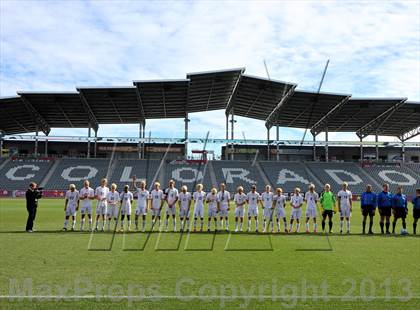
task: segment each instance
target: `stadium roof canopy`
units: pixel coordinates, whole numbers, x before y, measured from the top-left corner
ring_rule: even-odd
[[[91,123],[83,105],[78,92],[63,92],[59,93],[51,92],[18,92],[23,102],[36,111],[43,119],[49,127],[72,128],[88,128],[90,123]]]
[[[112,87],[78,87],[76,92],[18,92],[19,96],[0,98],[0,130],[7,134],[41,131],[48,135],[52,127],[91,128],[97,131],[99,124],[144,124],[147,119],[187,118],[188,113],[224,109],[227,115],[232,114],[264,121],[267,128],[275,126],[309,129],[316,135],[323,131],[336,132],[356,132],[361,139],[372,134],[400,137],[404,141],[420,133],[419,103],[407,102],[405,98],[352,98],[347,94],[321,93],[296,90],[296,84],[258,77],[244,74],[245,68],[192,73],[187,74],[186,79],[166,80],[148,80],[134,81],[132,86]]]
[[[199,112],[224,109],[228,106],[230,102],[245,69],[246,68],[241,68],[237,69],[193,73],[187,74],[187,78],[190,82],[189,84],[187,108],[187,112]]]
[[[80,94],[80,98],[83,103],[85,108],[92,113],[98,124],[122,124],[139,123],[144,120],[142,108],[139,103],[137,97],[136,87],[132,86],[130,87],[78,87],[77,89]]]
[[[328,131],[335,132],[356,132],[365,125],[390,109],[398,107],[407,100],[404,98],[350,98],[347,102],[333,111],[310,128],[312,133],[318,134],[319,132],[324,131],[328,128]]]
[[[29,111],[20,97],[14,96],[16,97],[4,97],[0,99],[0,129],[6,134],[15,134],[29,132],[34,132],[40,129],[39,128],[38,124],[34,117]]]
[[[266,125],[267,129],[273,126],[290,127],[308,129],[312,128],[317,123],[322,120],[325,116],[330,114],[343,105],[345,105],[350,97],[350,95],[326,93],[324,92],[319,93],[303,91],[295,91],[285,100],[277,110],[276,113],[272,119],[267,121]]]
[[[139,104],[142,108],[144,112],[144,118],[147,119],[174,118],[182,118],[186,116],[186,105],[188,93],[189,79],[182,79],[180,80],[164,80],[142,81],[134,81],[133,83],[137,89]]]
[[[231,104],[226,109],[226,114],[232,113],[239,116],[248,117],[265,121],[281,102],[283,97],[292,92],[296,86],[295,84],[288,83],[256,77],[243,74],[240,80],[236,90],[232,96]]]

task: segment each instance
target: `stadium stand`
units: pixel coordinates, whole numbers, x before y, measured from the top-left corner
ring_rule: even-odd
[[[215,173],[217,183],[225,182],[228,191],[232,192],[236,192],[236,188],[240,185],[244,187],[245,192],[249,191],[252,184],[256,185],[259,192],[263,191],[265,185],[262,177],[257,167],[250,162],[242,161],[212,161],[213,168]]]
[[[341,184],[346,181],[349,185],[349,187],[353,194],[361,194],[365,189],[366,184],[372,184],[374,190],[379,190],[378,186],[367,177],[364,171],[361,170],[358,164],[352,163],[333,163],[335,162],[328,163],[324,163],[306,162],[307,167],[311,170],[313,174],[317,176],[322,185],[328,183],[331,185],[333,192],[338,192],[341,188]],[[318,190],[319,192],[322,188]]]
[[[419,178],[420,176],[420,163],[410,163],[406,165],[408,166],[407,167],[411,169],[412,171],[416,173]]]
[[[71,183],[75,184],[77,188],[82,188],[84,179],[88,179],[91,183],[91,187],[94,188],[99,185],[100,179],[108,175],[107,174],[109,165],[109,160],[105,159],[62,159],[58,165],[45,186],[46,189],[51,190],[66,190]]]
[[[408,168],[404,166],[396,165],[371,165],[362,167],[380,184],[389,183],[391,191],[394,193],[398,185],[402,185],[404,189],[404,193],[408,195],[412,195],[415,191],[416,188],[420,187],[420,179]]]
[[[202,183],[206,192],[210,191],[212,184],[209,171],[209,167],[206,163],[201,164],[195,163],[181,163],[173,162],[167,164],[165,170],[166,172],[164,186],[162,186],[166,188],[169,180],[172,179],[176,182],[176,187],[180,190],[181,186],[185,184],[188,188],[188,191],[192,192],[195,185],[199,183]]]
[[[127,159],[121,160],[121,159],[116,161],[114,169],[109,178],[111,183],[112,182],[117,184],[119,191],[124,185],[129,184],[131,187],[131,180],[132,176],[136,176],[138,180],[146,180],[147,187],[145,188],[150,189],[154,181],[154,177],[156,177],[156,180],[162,183],[164,181],[160,179],[160,174],[156,172],[158,172],[159,166],[161,162],[160,160],[133,160]]]
[[[54,161],[49,160],[25,159],[18,159],[7,162],[0,172],[0,189],[7,190],[25,190],[28,186],[29,182],[33,182],[40,183],[44,177],[48,172],[53,162]]]
[[[289,193],[293,192],[295,187],[299,187],[304,192],[307,188],[310,183],[314,183],[318,189],[320,187],[320,183],[312,178],[308,173],[305,167],[305,164],[300,162],[272,162],[267,161],[259,163],[268,178],[273,187],[281,187],[283,191]]]

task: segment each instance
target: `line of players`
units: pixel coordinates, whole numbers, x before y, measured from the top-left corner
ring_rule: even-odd
[[[170,179],[168,188],[161,190],[159,182],[155,182],[153,190],[149,193],[145,182],[141,181],[137,185],[137,179],[133,176],[132,187],[137,193],[138,202],[135,212],[135,229],[139,231],[139,217],[141,221],[141,230],[145,232],[147,211],[151,210],[152,224],[152,231],[156,223],[161,228],[161,212],[166,202],[166,210],[165,231],[168,230],[169,220],[172,216],[174,232],[177,228],[177,205],[179,210],[180,231],[189,230],[190,226],[190,218],[192,202],[194,202],[193,219],[193,230],[197,232],[197,224],[200,219],[200,232],[204,229],[204,203],[208,206],[207,217],[208,221],[207,228],[210,232],[212,219],[215,231],[223,229],[229,232],[229,219],[230,201],[234,201],[235,232],[243,231],[245,212],[248,218],[246,231],[250,231],[252,218],[255,223],[255,231],[258,232],[259,225],[258,216],[259,211],[258,204],[263,208],[263,232],[267,231],[270,224],[270,231],[274,233],[274,222],[276,222],[277,232],[280,232],[280,222],[283,221],[283,228],[286,233],[299,232],[303,206],[306,201],[306,232],[310,233],[310,220],[313,219],[313,233],[318,232],[317,214],[318,204],[321,209],[322,223],[322,231],[325,232],[327,217],[328,219],[328,232],[332,233],[333,221],[333,216],[338,210],[340,217],[339,227],[342,234],[346,221],[346,233],[350,234],[350,222],[352,210],[352,195],[347,183],[342,183],[342,188],[335,197],[329,184],[325,184],[323,192],[319,195],[315,190],[315,186],[310,184],[306,193],[302,195],[299,188],[295,188],[290,197],[291,215],[289,224],[287,223],[285,207],[288,200],[281,188],[277,188],[274,194],[271,190],[271,186],[267,185],[264,192],[260,194],[256,191],[256,186],[252,184],[250,193],[245,194],[242,186],[237,187],[237,192],[232,196],[225,188],[225,183],[220,184],[220,191],[213,187],[207,195],[203,190],[203,184],[198,184],[193,194],[189,193],[186,186],[182,186],[180,193],[175,187],[175,182]],[[87,214],[89,225],[89,230],[92,230],[92,201],[97,199],[96,212],[96,218],[94,230],[105,230],[105,224],[110,231],[112,219],[116,228],[120,219],[120,230],[124,231],[124,222],[127,218],[127,230],[131,230],[131,208],[134,198],[133,193],[129,190],[129,186],[125,185],[121,193],[117,193],[117,187],[114,183],[108,188],[106,179],[101,179],[101,185],[94,190],[90,186],[89,181],[84,181],[84,186],[79,192],[72,183],[65,195],[65,220],[63,230],[67,230],[70,217],[72,217],[71,230],[75,229],[77,212],[80,204],[81,217],[80,230],[84,230],[85,218]],[[371,184],[366,186],[366,190],[361,196],[361,206],[363,218],[362,230],[365,234],[367,216],[370,220],[368,233],[373,235],[372,226],[376,208],[379,210],[381,233],[390,234],[390,218],[393,213],[392,230],[394,234],[397,221],[401,217],[404,232],[407,233],[405,220],[408,213],[408,203],[407,198],[402,192],[402,187],[398,186],[396,195],[389,193],[389,184],[384,184],[382,193],[377,194],[373,193]],[[417,221],[420,216],[420,189],[417,190],[412,202],[413,206],[413,233],[416,234]],[[249,206],[246,213],[245,205]],[[297,226],[293,227],[295,221]]]

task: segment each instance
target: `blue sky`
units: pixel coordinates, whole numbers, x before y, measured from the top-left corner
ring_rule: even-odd
[[[246,67],[246,73],[266,77],[263,59],[267,62],[271,78],[297,83],[300,90],[316,90],[326,61],[331,60],[322,91],[351,94],[355,97],[407,97],[412,101],[420,101],[420,5],[418,1],[391,2],[278,1],[264,2],[241,1],[229,2],[216,1],[156,2],[134,1],[4,1],[0,2],[0,96],[16,95],[16,91],[72,91],[77,86],[111,86],[132,85],[132,80],[171,78],[184,78],[186,73],[229,68]],[[191,136],[204,136],[206,131],[211,129],[211,137],[224,137],[225,118],[223,110],[206,114],[196,113],[191,115]],[[148,121],[146,130],[151,131],[153,136],[183,136],[183,120]],[[239,118],[236,129],[238,138],[266,138],[264,122]],[[100,126],[99,136],[137,136],[137,125],[121,126]],[[302,130],[281,128],[281,139],[302,139]],[[53,129],[52,135],[85,135],[87,130]],[[330,133],[330,140],[354,140],[356,135]]]

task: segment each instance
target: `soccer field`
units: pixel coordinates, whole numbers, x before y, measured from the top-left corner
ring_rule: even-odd
[[[352,235],[342,235],[305,234],[302,225],[300,234],[210,233],[143,233],[139,232],[119,233],[61,232],[64,218],[63,200],[41,199],[35,226],[38,231],[31,234],[24,232],[26,217],[25,201],[20,199],[0,199],[0,296],[0,309],[22,309],[30,307],[34,309],[94,309],[122,308],[161,309],[320,309],[357,309],[361,308],[378,309],[420,309],[420,238],[416,236],[402,236],[360,235],[361,227],[360,207],[355,203],[351,227]],[[375,233],[379,231],[378,219],[376,215],[374,228]],[[338,232],[338,215],[334,220],[334,231]],[[411,211],[407,225],[410,233],[412,225]],[[233,217],[229,223],[232,230]]]

